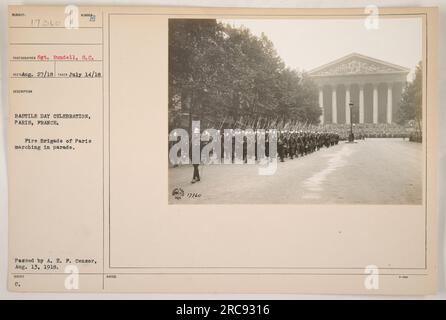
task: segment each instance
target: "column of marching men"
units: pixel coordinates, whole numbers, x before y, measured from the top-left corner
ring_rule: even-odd
[[[281,162],[285,162],[285,158],[293,159],[305,156],[319,150],[324,147],[328,148],[332,146],[337,145],[340,139],[340,135],[334,132],[301,130],[297,131],[293,130],[274,130],[275,139],[271,139],[277,143],[276,147],[277,155]],[[228,155],[225,149],[225,136],[222,130],[220,130],[221,154],[222,160],[229,161],[235,164],[236,142],[237,138],[236,135],[243,135],[242,146],[243,158],[243,162],[247,163],[247,156],[248,140],[243,130],[236,130],[235,134],[231,134],[231,139],[232,149]],[[265,157],[269,158],[270,154],[270,130],[265,130],[264,148]],[[191,183],[195,183],[201,180],[199,168],[200,163],[193,163],[193,177]],[[192,161],[192,145],[198,142],[198,150],[202,151],[203,147],[211,141],[204,142],[199,139],[196,141],[190,140],[189,147],[190,151],[189,156]],[[258,160],[257,156],[257,134],[254,134],[255,160]],[[169,149],[175,142],[169,141]],[[211,154],[211,157],[216,155]],[[175,163],[174,167],[178,166]]]

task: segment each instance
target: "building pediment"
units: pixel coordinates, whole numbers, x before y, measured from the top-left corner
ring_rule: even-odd
[[[355,53],[351,54],[312,70],[307,73],[312,77],[327,77],[338,76],[361,75],[386,74],[408,74],[410,70],[407,68],[376,59]]]

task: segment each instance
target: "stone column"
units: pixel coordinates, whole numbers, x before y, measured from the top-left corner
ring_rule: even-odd
[[[359,87],[359,123],[364,123],[364,88],[362,84],[360,84]]]
[[[374,84],[373,87],[373,123],[376,124],[378,123],[378,88],[377,84]]]
[[[351,122],[351,117],[350,108],[349,104],[351,99],[350,96],[350,89],[348,85],[346,85],[345,98],[345,110],[346,120],[346,124],[350,124]]]
[[[336,89],[336,85],[335,85],[333,86],[332,87],[332,123],[337,123],[337,102]]]
[[[392,106],[393,100],[392,83],[388,83],[387,86],[387,123],[392,123],[392,118],[393,108],[393,104]]]
[[[319,107],[320,107],[322,112],[320,118],[320,124],[323,125],[324,123],[324,113],[323,96],[323,87],[319,87]]]

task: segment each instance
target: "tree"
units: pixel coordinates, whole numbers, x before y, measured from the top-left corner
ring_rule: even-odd
[[[189,116],[189,125],[195,116],[202,119],[206,116],[206,110],[203,106],[203,104],[215,90],[215,87],[219,84],[218,74],[224,71],[222,67],[224,54],[221,51],[220,44],[222,40],[221,30],[222,26],[213,19],[188,19],[184,20],[169,20],[169,110],[171,115],[179,107],[183,112],[187,112]]]
[[[421,133],[422,125],[422,64],[420,61],[416,68],[414,77],[412,81],[406,84],[405,88],[402,95],[398,112],[397,117],[397,122],[400,124],[406,124],[410,121],[415,121],[417,127],[417,131]]]

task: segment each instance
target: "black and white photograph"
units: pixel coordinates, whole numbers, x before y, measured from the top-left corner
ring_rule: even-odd
[[[333,204],[422,205],[423,195],[423,51],[422,20],[418,17],[385,17],[375,21],[362,18],[304,19],[169,19],[169,191],[169,204]]]

